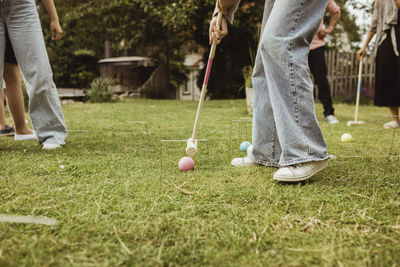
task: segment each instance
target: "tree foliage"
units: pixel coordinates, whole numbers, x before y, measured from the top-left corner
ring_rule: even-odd
[[[89,0],[82,1],[74,0],[55,0],[61,23],[65,32],[63,40],[57,43],[51,42],[48,27],[48,18],[42,7],[39,8],[49,52],[55,75],[56,81],[64,86],[82,86],[89,83],[90,73],[98,74],[97,70],[93,70],[93,64],[87,67],[83,61],[76,65],[76,51],[92,51],[93,58],[92,62],[103,57],[106,37],[110,40],[113,56],[130,55],[154,56],[174,70],[167,72],[170,88],[172,92],[182,79],[183,68],[176,65],[179,60],[182,64],[183,55],[191,50],[204,53],[208,57],[208,27],[210,18],[215,5],[215,0]],[[240,9],[237,13],[234,24],[230,26],[230,34],[218,48],[215,64],[210,82],[210,95],[215,98],[236,97],[241,96],[240,89],[243,83],[242,68],[252,63],[249,51],[256,52],[264,4],[264,0],[242,0]],[[359,40],[358,29],[352,16],[345,10],[345,0],[336,0],[342,7],[342,19],[340,32],[344,32],[352,43]],[[333,47],[339,49],[342,44],[338,41],[341,36],[339,30],[332,41]]]

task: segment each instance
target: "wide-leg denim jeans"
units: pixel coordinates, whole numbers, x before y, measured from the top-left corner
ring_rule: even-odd
[[[253,74],[254,100],[253,125],[253,149],[249,157],[262,165],[280,167],[313,161],[319,161],[327,159],[327,146],[316,118],[313,94],[313,84],[310,76],[308,61],[309,47],[320,23],[327,4],[327,0],[266,0],[260,42],[256,58],[255,67]]]
[[[55,85],[53,81],[53,76],[46,49],[40,22],[35,2],[34,0],[0,0],[0,73],[3,73],[4,65],[5,37],[5,27],[7,27],[9,35],[16,57],[18,63],[24,78],[29,97],[29,114],[31,118],[34,129],[38,137],[38,141],[41,143],[64,144],[67,132],[60,102]]]

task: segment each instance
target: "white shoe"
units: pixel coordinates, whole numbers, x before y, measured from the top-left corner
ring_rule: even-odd
[[[339,120],[333,115],[328,115],[325,119],[327,123],[331,124],[335,124],[339,123]]]
[[[297,182],[306,180],[310,178],[314,175],[328,167],[328,160],[321,161],[314,161],[280,168],[273,176],[273,180],[284,182]]]
[[[247,156],[242,158],[235,158],[231,161],[231,165],[235,166],[236,167],[243,167],[259,165],[254,161],[249,158],[248,155],[252,152],[253,148],[253,145],[250,145],[247,149]]]
[[[246,152],[248,156],[251,152],[252,154],[253,149],[253,145],[252,144],[247,148]]]
[[[61,148],[61,145],[60,144],[56,144],[46,143],[47,144],[43,144],[43,149],[46,150],[53,150],[59,148]]]
[[[236,167],[245,167],[257,165],[257,163],[249,158],[247,155],[246,157],[240,158],[235,158],[231,161],[231,165],[235,166]]]
[[[17,141],[35,140],[37,139],[36,135],[34,132],[31,134],[15,134],[14,136],[14,140]]]
[[[391,121],[386,123],[382,126],[386,129],[400,128],[398,127],[400,127],[399,123],[396,121]]]

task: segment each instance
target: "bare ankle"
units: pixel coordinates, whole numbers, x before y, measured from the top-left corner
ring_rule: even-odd
[[[24,129],[16,129],[16,133],[22,135],[28,134],[32,134],[33,132],[30,130],[26,128],[22,128]]]

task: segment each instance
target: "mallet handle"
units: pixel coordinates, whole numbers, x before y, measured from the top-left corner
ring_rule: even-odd
[[[192,139],[194,143],[196,138],[197,133],[200,116],[203,106],[205,97],[207,90],[208,83],[215,54],[217,45],[217,42],[214,38],[211,48],[207,65],[206,71],[202,88],[196,116],[193,130]],[[221,12],[219,12],[217,20],[217,26],[220,27],[221,25],[222,20],[223,16]]]
[[[359,70],[358,78],[357,91],[356,103],[355,116],[355,122],[359,121],[358,120],[358,111],[359,107],[360,95],[362,79],[363,60],[363,58],[360,59]]]

